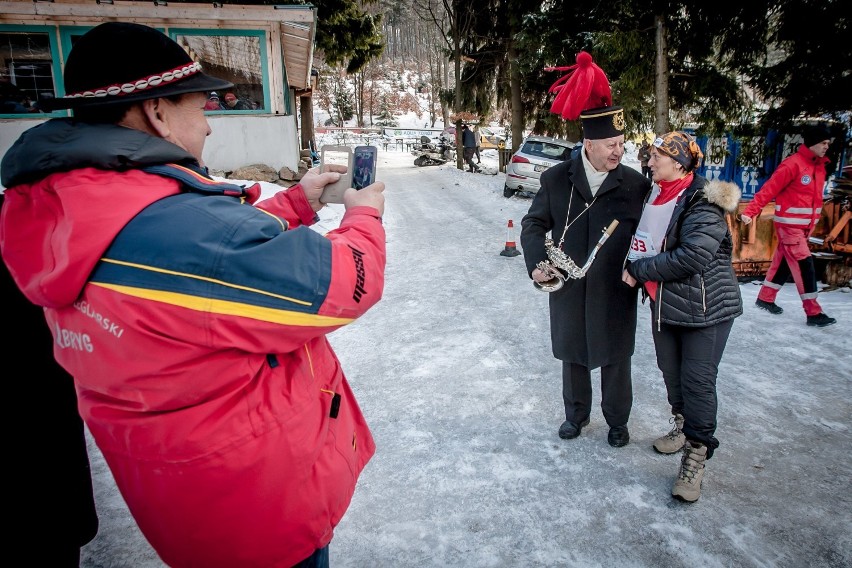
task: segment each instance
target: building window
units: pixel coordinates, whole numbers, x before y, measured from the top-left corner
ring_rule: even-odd
[[[40,111],[38,101],[44,98],[65,95],[59,52],[67,55],[77,41],[91,26],[42,26],[0,25],[0,118],[35,118]],[[205,73],[230,81],[235,86],[218,94],[221,107],[210,112],[226,114],[257,114],[270,112],[271,102],[266,33],[262,30],[212,30],[181,28],[169,28],[164,31],[186,50],[192,59],[200,63]],[[45,116],[69,116],[68,110],[58,110]]]
[[[56,82],[54,78],[55,69],[54,58],[55,51],[53,33],[46,31],[41,31],[28,27],[0,26],[0,116],[39,113],[39,100],[56,95]]]
[[[170,33],[172,38],[183,47],[192,58],[200,63],[205,73],[232,82],[235,87],[217,93],[220,109],[215,108],[215,103],[211,102],[208,108],[211,112],[240,113],[252,113],[269,112],[269,82],[264,72],[267,67],[267,55],[264,31],[238,30],[222,30],[214,31],[179,29],[171,29]]]

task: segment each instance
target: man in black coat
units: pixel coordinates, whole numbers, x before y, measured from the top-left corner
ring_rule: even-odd
[[[43,544],[33,554],[33,563],[58,568],[75,568],[79,566],[81,548],[96,536],[99,522],[97,516],[83,421],[78,413],[76,393],[72,377],[54,360],[53,339],[42,309],[29,301],[17,287],[4,262],[0,264],[0,290],[5,301],[4,316],[12,334],[3,344],[2,357],[9,369],[16,367],[16,371],[7,371],[5,380],[7,403],[5,415],[10,444],[8,450],[12,466],[7,468],[7,478],[10,488],[6,511],[10,523],[9,543],[39,542]],[[4,199],[0,193],[0,207]]]
[[[561,250],[581,268],[613,219],[620,222],[600,250],[583,278],[565,278],[564,285],[549,295],[551,337],[553,356],[562,361],[563,396],[566,420],[558,430],[562,439],[575,439],[589,422],[592,401],[591,370],[601,367],[602,412],[609,426],[608,443],[617,448],[629,443],[627,424],[632,405],[631,357],[634,351],[637,303],[637,291],[622,282],[621,275],[629,245],[638,223],[651,182],[635,170],[620,164],[624,151],[624,116],[622,107],[609,106],[584,111],[581,115],[584,137],[583,148],[579,154],[547,170],[541,177],[541,186],[522,222],[521,243],[528,273],[539,284],[552,280],[554,269],[538,264],[549,260],[544,239],[551,232],[554,247]]]

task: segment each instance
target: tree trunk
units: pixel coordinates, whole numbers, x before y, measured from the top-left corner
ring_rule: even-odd
[[[442,56],[442,84],[445,89],[449,86],[449,61]],[[445,101],[440,99],[441,108],[441,112],[443,123],[446,125],[450,124],[450,111]]]
[[[655,46],[656,50],[655,67],[655,117],[654,128],[657,135],[663,134],[670,131],[669,114],[668,87],[667,40],[667,34],[664,16],[658,14],[655,18]]]
[[[363,70],[353,74],[353,83],[355,95],[356,123],[358,127],[364,127],[364,78],[365,74]]]
[[[454,110],[457,115],[461,110],[461,45],[458,2],[453,4],[456,9],[455,20],[455,25],[453,29],[454,63]],[[460,118],[455,121],[456,134],[457,164],[458,169],[464,169],[462,132],[461,129],[462,122]]]
[[[299,96],[301,119],[301,149],[311,148],[316,151],[317,149],[315,144],[314,135],[313,113],[312,111],[313,105],[311,96]]]
[[[518,149],[522,141],[524,126],[524,110],[522,106],[521,87],[521,76],[518,64],[518,55],[514,43],[510,39],[507,53],[509,61],[510,90],[511,110],[511,123],[512,145],[511,149],[513,153]]]

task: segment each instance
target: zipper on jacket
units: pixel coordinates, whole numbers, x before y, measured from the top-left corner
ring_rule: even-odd
[[[702,309],[704,314],[706,314],[707,310],[706,305],[706,294],[704,280],[702,275],[700,278],[701,289],[702,303]]]
[[[657,297],[657,331],[660,332],[661,330],[661,312],[663,285],[664,284],[661,280],[658,284]],[[661,252],[665,252],[667,244],[667,234],[663,239],[661,246]]]

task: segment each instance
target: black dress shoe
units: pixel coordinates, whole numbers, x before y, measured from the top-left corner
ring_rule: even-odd
[[[629,442],[629,434],[627,426],[618,426],[610,428],[608,436],[608,443],[614,447],[621,447],[626,446]]]
[[[583,427],[587,426],[591,420],[587,417],[584,421],[579,424],[566,420],[559,428],[559,437],[563,439],[573,439],[579,436]]]

